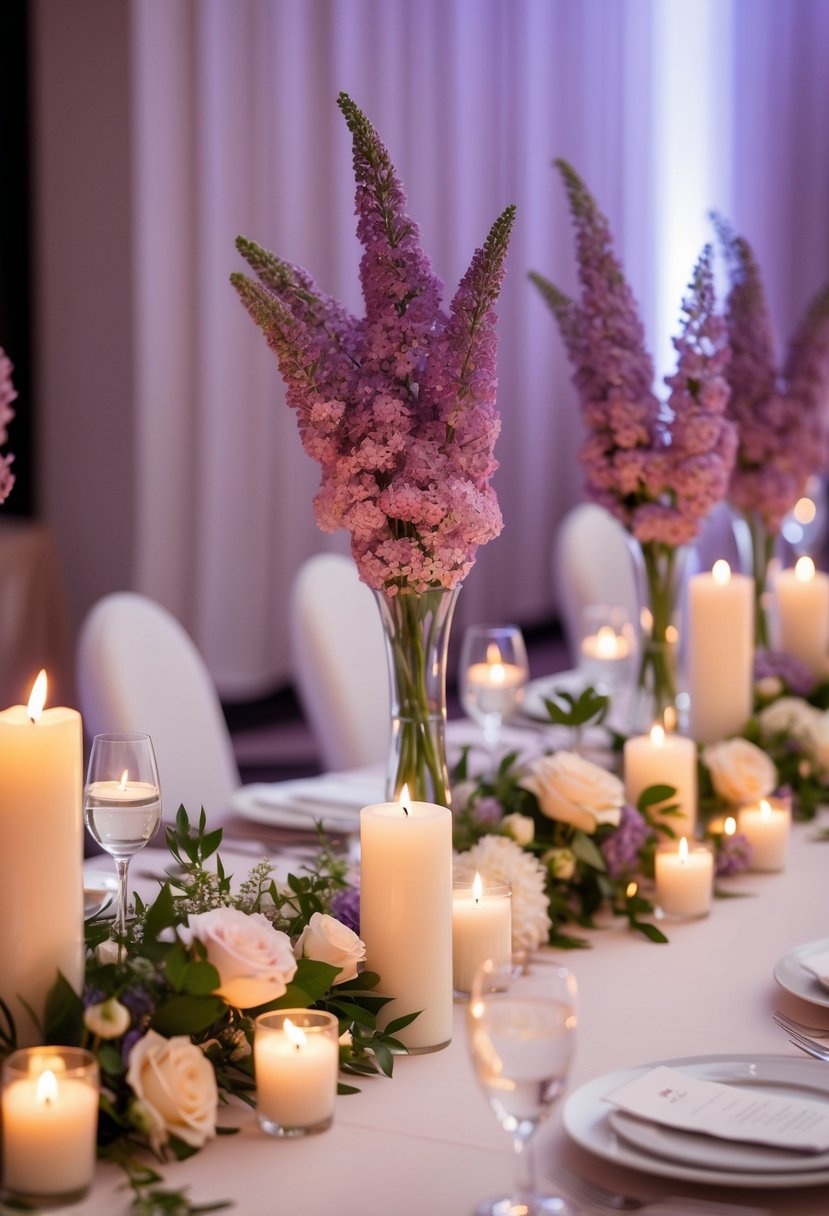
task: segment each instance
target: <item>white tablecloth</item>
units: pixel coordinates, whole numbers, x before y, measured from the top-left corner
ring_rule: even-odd
[[[525,983],[543,986],[545,964],[564,960],[576,974],[580,990],[580,1032],[570,1090],[598,1075],[627,1066],[679,1056],[755,1052],[800,1056],[771,1019],[775,1007],[829,1027],[829,1015],[781,991],[773,980],[774,961],[797,946],[829,935],[829,844],[814,842],[811,826],[797,825],[788,870],[778,875],[746,875],[727,884],[747,894],[746,898],[716,901],[711,917],[701,921],[665,924],[671,943],[655,946],[619,925],[591,934],[592,950],[545,955]],[[324,1216],[465,1216],[483,1197],[508,1190],[512,1175],[511,1148],[476,1084],[466,1054],[463,1005],[455,1008],[455,1038],[443,1052],[397,1060],[394,1079],[367,1079],[358,1095],[338,1098],[334,1126],[326,1133],[300,1141],[277,1141],[258,1131],[254,1115],[245,1109],[226,1110],[222,1122],[241,1128],[239,1135],[218,1139],[190,1161],[163,1167],[168,1185],[189,1185],[193,1200],[231,1199],[242,1216]],[[563,1130],[559,1108],[539,1136],[536,1148],[540,1174],[554,1177],[559,1159],[608,1183],[648,1197],[687,1193],[749,1203],[786,1216],[827,1216],[829,1187],[789,1191],[698,1188],[677,1182],[668,1183],[605,1164],[571,1143]],[[117,1216],[129,1208],[118,1169],[101,1165],[91,1197],[68,1211],[94,1216]]]

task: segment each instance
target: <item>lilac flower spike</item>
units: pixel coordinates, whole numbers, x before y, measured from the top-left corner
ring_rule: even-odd
[[[472,567],[477,546],[498,535],[503,523],[490,479],[497,466],[493,449],[500,425],[496,407],[496,340],[494,307],[502,281],[515,207],[506,208],[475,255],[446,314],[441,308],[442,285],[420,245],[419,229],[406,212],[406,199],[390,158],[371,123],[345,93],[337,100],[352,136],[356,192],[357,233],[365,249],[359,268],[367,315],[354,319],[338,302],[320,292],[310,275],[240,236],[236,246],[257,275],[258,282],[236,273],[230,279],[278,358],[289,405],[296,410],[304,450],[321,464],[322,480],[315,501],[316,522],[324,530],[349,529],[353,554],[363,581],[388,595],[457,585]]]
[[[12,378],[13,364],[0,346],[0,446],[7,441],[7,425],[15,416],[11,403],[18,397],[13,385]],[[0,504],[7,498],[13,487],[15,478],[11,471],[11,467],[13,459],[12,455],[0,455]]]

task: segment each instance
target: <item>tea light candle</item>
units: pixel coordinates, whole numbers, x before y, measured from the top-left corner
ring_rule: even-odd
[[[0,924],[6,929],[0,957],[0,996],[12,1009],[21,1046],[38,1042],[37,1027],[18,997],[23,996],[38,1016],[43,1013],[46,994],[61,971],[75,991],[80,991],[83,975],[83,900],[82,727],[80,715],[72,708],[44,708],[46,697],[46,672],[39,674],[27,706],[19,705],[0,712]]]
[[[85,1195],[91,1184],[95,1168],[99,1086],[97,1062],[91,1053],[76,1048],[41,1047],[13,1052],[4,1063],[2,1103],[3,1189],[19,1200],[38,1205],[75,1202]]]
[[[739,831],[746,836],[751,846],[750,870],[771,872],[784,869],[787,860],[791,823],[791,807],[787,800],[780,799],[763,799],[757,804],[740,808],[737,818]]]
[[[527,671],[516,663],[504,662],[497,643],[491,641],[487,647],[486,661],[471,664],[464,673],[467,696],[473,699],[479,713],[483,715],[496,715],[506,718],[512,715],[522,700]]]
[[[627,638],[622,634],[616,632],[612,626],[605,625],[600,627],[596,634],[584,637],[581,642],[581,653],[585,658],[603,661],[616,661],[626,659],[630,653],[630,645]]]
[[[829,576],[817,571],[811,557],[800,557],[794,568],[780,571],[774,585],[778,625],[778,645],[780,650],[804,662],[817,674],[824,674],[829,642]]]
[[[704,744],[714,743],[741,732],[751,715],[753,706],[754,596],[753,580],[747,576],[732,573],[727,562],[720,560],[715,563],[711,573],[701,573],[690,577],[688,591],[688,689],[690,697],[690,735],[698,742]]]
[[[486,959],[506,957],[511,954],[511,906],[510,889],[508,885],[484,887],[480,874],[476,874],[471,886],[467,883],[455,883],[453,894],[452,933],[453,985],[456,994],[468,996],[475,972]]]
[[[321,1011],[284,1010],[258,1016],[255,1023],[254,1058],[257,1095],[257,1116],[263,1129],[274,1135],[299,1135],[325,1130],[333,1120],[339,1062],[338,1025],[334,1015]]]
[[[678,847],[672,842],[658,847],[655,858],[656,902],[664,914],[681,918],[701,917],[709,913],[713,895],[714,860],[711,850],[703,845],[689,846],[686,837],[681,837]]]
[[[452,819],[449,809],[435,804],[408,800],[403,794],[400,801],[370,805],[361,810],[361,888],[360,933],[366,947],[366,966],[381,975],[381,993],[394,997],[377,1017],[381,1028],[394,1018],[420,1010],[420,1015],[397,1035],[410,1052],[435,1050],[451,1041],[453,1017],[452,989]]]
[[[633,736],[627,740],[624,747],[624,777],[627,802],[635,806],[642,792],[650,786],[659,784],[675,787],[678,814],[663,817],[662,822],[671,827],[677,836],[694,837],[697,808],[697,750],[693,740],[674,734],[667,734],[661,725],[655,724],[649,735]],[[660,822],[658,806],[653,809],[654,818]]]

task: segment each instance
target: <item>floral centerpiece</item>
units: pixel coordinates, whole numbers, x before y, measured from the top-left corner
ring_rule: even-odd
[[[160,1160],[191,1156],[218,1134],[229,1134],[235,1129],[217,1126],[217,1106],[233,1097],[254,1105],[252,1048],[255,1016],[279,1008],[318,1008],[334,1013],[340,1022],[340,1072],[362,1076],[392,1073],[394,1054],[406,1051],[394,1035],[417,1015],[399,1017],[380,1032],[375,1017],[390,998],[377,992],[381,977],[362,969],[365,949],[354,928],[354,890],[345,882],[344,863],[322,848],[316,864],[278,884],[266,859],[255,865],[243,882],[234,885],[219,856],[222,830],[208,831],[203,812],[195,829],[182,806],[166,837],[174,869],[149,905],[137,897],[124,944],[115,940],[112,920],[98,917],[87,922],[87,958],[83,992],[79,996],[61,976],[48,996],[42,1030],[44,1043],[85,1046],[97,1055],[102,1084],[98,1130],[99,1154],[125,1167],[142,1213],[213,1210],[190,1207],[181,1193],[159,1189],[160,1175],[146,1163],[148,1151]],[[5,1027],[0,1026],[0,1055],[14,1048],[14,1027],[9,1010],[2,1005]],[[356,1092],[353,1086],[340,1084],[339,1093]]]
[[[442,286],[420,244],[419,228],[406,212],[406,197],[387,151],[371,123],[345,93],[337,100],[353,139],[358,235],[364,248],[360,271],[366,316],[358,319],[318,288],[310,275],[241,236],[236,245],[259,281],[234,273],[231,281],[277,357],[289,405],[296,410],[303,447],[321,465],[322,481],[314,503],[317,524],[325,531],[347,528],[359,575],[375,592],[382,611],[397,699],[389,795],[397,797],[405,782],[412,797],[448,803],[448,782],[442,732],[446,706],[435,702],[445,691],[428,688],[430,668],[445,658],[447,597],[471,569],[478,546],[499,535],[502,520],[490,478],[497,466],[493,452],[500,425],[496,407],[496,344],[494,304],[499,293],[514,214],[512,205],[497,219],[462,280],[447,312],[441,307]]]
[[[15,415],[10,404],[18,397],[13,385],[12,378],[13,365],[1,346],[0,348],[0,446],[6,443],[8,437],[6,428]],[[13,458],[10,454],[0,455],[0,504],[7,498],[13,487],[15,479],[11,469]]]
[[[553,312],[572,363],[588,435],[580,452],[589,497],[609,510],[630,533],[643,569],[642,583],[652,622],[642,641],[639,682],[652,696],[654,718],[673,706],[676,690],[670,628],[675,606],[680,548],[694,540],[702,520],[726,493],[737,446],[735,427],[724,417],[729,391],[725,375],[728,353],[725,323],[716,315],[711,246],[704,248],[691,279],[680,335],[672,340],[678,356],[677,370],[664,381],[670,390],[666,402],[660,402],[653,390],[654,371],[635,301],[613,248],[609,226],[583,182],[567,162],[558,160],[576,232],[576,249],[582,293],[577,303],[535,271],[530,276]]]
[[[759,647],[769,646],[768,626],[762,601],[767,568],[782,521],[803,493],[809,475],[825,468],[827,453],[827,396],[829,392],[829,283],[814,296],[792,337],[781,369],[776,368],[770,317],[760,269],[749,242],[734,233],[719,215],[713,218],[727,260],[730,288],[726,303],[726,319],[732,355],[726,373],[731,390],[727,412],[738,428],[739,446],[728,492],[729,500],[746,521],[751,539],[752,568],[756,590],[756,640]]]

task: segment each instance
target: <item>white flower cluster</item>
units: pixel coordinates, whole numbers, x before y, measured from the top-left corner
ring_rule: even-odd
[[[547,941],[551,926],[548,910],[548,899],[545,888],[546,875],[544,866],[510,837],[487,835],[476,842],[469,850],[455,855],[454,874],[456,880],[472,882],[477,871],[486,885],[498,885],[507,884],[511,887],[512,943],[514,950],[531,952]]]
[[[804,754],[814,765],[821,777],[829,779],[829,712],[824,712],[798,697],[781,697],[759,713],[759,724],[763,740],[769,741],[782,735],[790,737],[800,745]]]
[[[736,805],[755,802],[770,795],[778,784],[778,774],[774,762],[762,749],[746,739],[738,737],[705,747],[702,758],[709,771],[715,792],[722,800]]]

